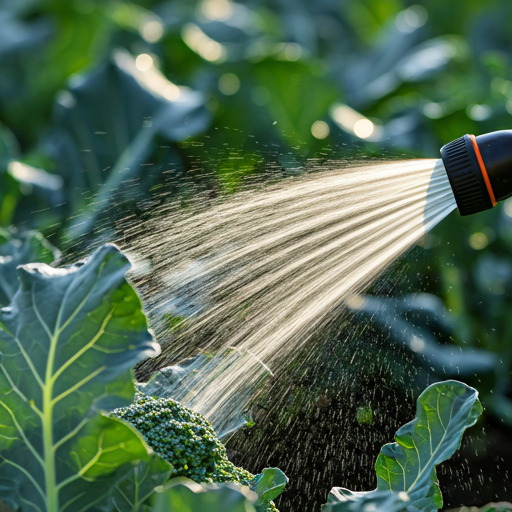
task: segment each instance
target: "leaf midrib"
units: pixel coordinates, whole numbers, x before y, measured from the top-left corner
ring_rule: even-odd
[[[55,379],[54,367],[60,334],[73,320],[88,300],[97,283],[104,265],[104,261],[99,267],[95,281],[84,298],[63,325],[61,325],[63,311],[69,293],[80,273],[76,273],[68,287],[61,302],[55,325],[54,332],[52,333],[40,314],[37,305],[34,294],[35,282],[32,286],[31,292],[34,311],[41,325],[49,337],[50,343],[44,381],[42,389],[43,397],[43,403],[41,420],[42,422],[45,483],[46,496],[44,501],[48,512],[59,512],[59,493],[60,487],[56,481],[56,447],[60,446],[62,440],[55,444],[53,434],[53,410],[56,402],[53,398],[53,390],[58,376],[62,373],[59,368]],[[74,429],[73,434],[77,434],[80,429]],[[79,427],[83,426],[86,422],[80,422]],[[94,342],[100,337],[93,338]]]

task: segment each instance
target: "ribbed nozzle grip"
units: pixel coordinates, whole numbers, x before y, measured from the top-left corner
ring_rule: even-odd
[[[492,208],[492,203],[469,135],[466,135],[447,144],[441,148],[441,155],[452,189],[459,211],[461,215],[469,215]]]

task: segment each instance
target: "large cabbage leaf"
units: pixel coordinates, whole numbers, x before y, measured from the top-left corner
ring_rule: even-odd
[[[476,373],[489,373],[494,371],[497,363],[496,355],[486,350],[473,347],[467,347],[463,348],[452,344],[442,344],[434,333],[434,329],[441,329],[451,334],[458,326],[454,317],[439,298],[429,294],[417,294],[398,298],[389,298],[365,296],[358,296],[352,299],[349,305],[351,310],[364,318],[365,322],[370,322],[384,332],[389,333],[390,341],[411,350],[417,357],[419,363],[428,368],[435,370],[438,374],[448,376],[472,376]],[[422,317],[428,313],[427,323]]]
[[[170,165],[182,165],[176,144],[205,130],[210,123],[210,115],[205,106],[205,99],[202,94],[173,84],[153,65],[145,71],[138,69],[135,59],[125,50],[117,50],[89,73],[70,79],[69,88],[58,96],[55,106],[55,127],[45,140],[45,148],[57,163],[57,168],[64,180],[67,190],[67,198],[71,211],[81,210],[85,206],[84,199],[94,193],[96,198],[72,222],[69,234],[73,236],[88,233],[93,227],[97,217],[117,198],[123,183],[132,180],[138,181],[139,185],[153,174],[159,174]],[[158,136],[164,141],[169,151],[156,150]]]
[[[342,488],[334,488],[331,492],[328,503],[324,508],[324,512],[333,512],[362,510],[371,503],[374,511],[379,504],[391,512],[406,509],[410,511],[422,510],[426,512],[435,511],[441,508],[443,504],[442,496],[437,481],[436,466],[450,458],[459,447],[464,431],[475,423],[482,410],[476,390],[460,382],[454,381],[446,381],[431,385],[418,397],[416,417],[413,421],[400,428],[395,435],[396,442],[386,445],[382,448],[375,466],[377,477],[377,490],[366,493],[354,493]]]
[[[138,296],[124,277],[130,263],[114,245],[106,245],[99,248],[85,263],[65,269],[56,269],[42,263],[29,264],[18,268],[20,287],[10,306],[0,311],[0,349],[2,356],[0,367],[0,492],[4,501],[12,507],[43,512],[78,511],[86,510],[99,501],[130,469],[136,461],[147,460],[150,452],[141,435],[133,428],[118,420],[104,416],[98,411],[128,404],[133,399],[134,387],[129,369],[140,359],[157,354],[159,349],[149,333]]]

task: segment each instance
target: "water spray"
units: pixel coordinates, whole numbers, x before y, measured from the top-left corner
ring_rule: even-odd
[[[447,144],[441,148],[441,155],[459,211],[462,216],[474,214],[491,208],[499,202],[512,196],[512,130],[502,130],[478,136],[466,135]]]

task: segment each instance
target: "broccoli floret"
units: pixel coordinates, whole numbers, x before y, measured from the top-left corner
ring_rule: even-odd
[[[235,466],[227,458],[225,447],[219,440],[210,424],[205,418],[171,399],[155,398],[137,392],[133,404],[127,407],[114,410],[111,415],[129,422],[141,432],[152,449],[166,460],[172,464],[173,468],[172,478],[180,476],[189,478],[199,483],[210,483],[237,482],[246,486],[255,477],[251,473]]]

